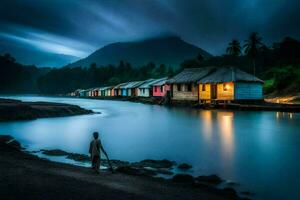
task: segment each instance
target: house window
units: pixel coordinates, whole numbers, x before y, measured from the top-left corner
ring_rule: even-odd
[[[204,84],[202,84],[202,91],[206,91],[206,85]]]
[[[190,82],[187,86],[187,91],[190,92],[192,91],[192,84]]]
[[[163,86],[160,86],[160,91],[163,92],[165,92],[163,90]]]
[[[223,84],[223,91],[228,91],[228,87],[230,87],[226,84]]]
[[[181,91],[181,85],[179,84],[177,84],[177,91]]]
[[[155,86],[154,89],[155,92],[157,92],[157,86]]]

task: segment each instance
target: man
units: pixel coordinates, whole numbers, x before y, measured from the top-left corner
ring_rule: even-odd
[[[91,155],[92,167],[96,172],[98,175],[100,172],[100,168],[101,154],[101,150],[107,157],[107,154],[104,149],[99,138],[99,134],[98,132],[94,132],[93,135],[94,139],[91,141],[90,145],[89,152]]]

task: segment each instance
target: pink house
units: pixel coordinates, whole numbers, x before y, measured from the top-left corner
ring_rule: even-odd
[[[152,92],[153,92],[152,96],[155,97],[163,97],[168,93],[166,92],[170,91],[170,85],[166,84],[167,78],[164,78],[160,79],[152,85]]]

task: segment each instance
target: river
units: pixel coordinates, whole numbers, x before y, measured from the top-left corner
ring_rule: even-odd
[[[93,131],[99,131],[102,142],[111,159],[116,159],[130,161],[139,161],[145,159],[168,159],[181,163],[185,162],[191,164],[194,168],[189,172],[195,176],[202,175],[217,174],[223,178],[238,183],[234,187],[241,191],[245,190],[255,192],[254,199],[300,199],[300,162],[299,158],[300,150],[300,113],[293,113],[250,111],[201,110],[182,108],[172,108],[154,105],[117,101],[70,98],[42,97],[32,96],[9,96],[12,98],[27,101],[38,101],[57,102],[73,104],[102,113],[98,114],[55,118],[48,118],[35,120],[0,123],[0,134],[9,134],[16,138],[27,150],[54,149],[60,149],[71,152],[87,154],[88,147]]]

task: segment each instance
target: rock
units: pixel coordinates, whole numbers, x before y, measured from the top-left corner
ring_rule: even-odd
[[[156,173],[166,175],[173,175],[174,173],[168,170],[160,169],[155,170]]]
[[[237,193],[235,189],[229,187],[225,187],[227,188],[222,189],[223,192],[229,195],[233,196],[237,196]]]
[[[231,181],[230,181],[226,183],[228,184],[226,185],[233,186],[239,185],[235,182]]]
[[[67,159],[71,159],[79,162],[86,162],[91,161],[91,158],[88,156],[83,154],[69,153],[68,152]]]
[[[0,141],[1,143],[5,143],[9,141],[14,139],[12,136],[8,135],[0,135]]]
[[[172,181],[178,183],[194,183],[195,181],[193,176],[186,174],[175,174],[177,175],[173,176]]]
[[[20,143],[11,136],[9,135],[1,135],[0,137],[0,141],[1,145],[16,149],[17,150],[21,150],[22,148]]]
[[[41,152],[46,155],[53,156],[68,156],[69,154],[69,153],[62,150],[56,149],[52,150],[48,150],[42,149]]]
[[[153,171],[145,169],[141,169],[130,166],[120,166],[115,169],[115,171],[126,174],[130,175],[145,176],[153,176],[158,175]]]
[[[133,166],[141,168],[148,167],[159,169],[160,168],[169,168],[173,167],[176,163],[165,159],[161,160],[155,160],[148,159],[138,162],[132,164]]]
[[[208,176],[199,176],[196,178],[196,182],[197,181],[201,183],[216,185],[221,183],[222,182],[224,181],[219,177],[216,175],[210,175]]]
[[[110,160],[110,162],[113,167],[128,166],[129,164],[130,163],[126,161],[116,160]],[[108,165],[108,160],[106,159],[101,159],[101,164],[107,165],[108,167],[109,163]]]
[[[187,170],[192,168],[192,166],[186,163],[183,163],[177,166],[179,167],[176,168],[183,170]]]
[[[240,193],[247,196],[251,196],[255,194],[249,191],[243,191]]]

